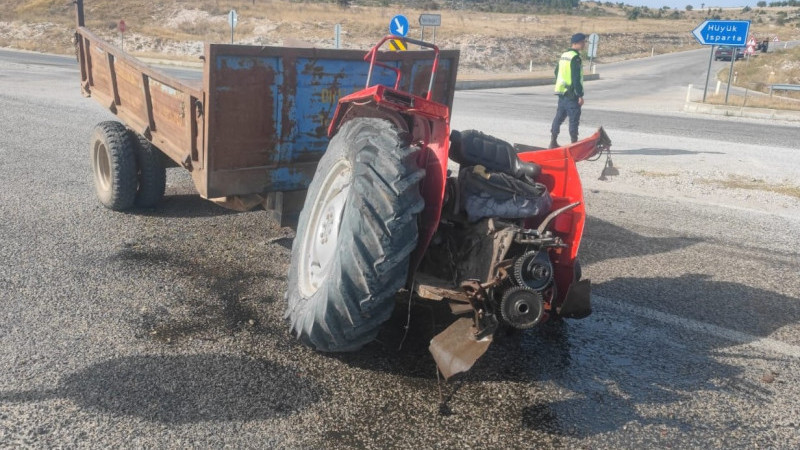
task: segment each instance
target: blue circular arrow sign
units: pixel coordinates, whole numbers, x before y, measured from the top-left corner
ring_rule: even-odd
[[[392,18],[390,22],[389,27],[390,34],[398,36],[405,37],[409,30],[409,22],[407,18],[403,15],[397,15]]]

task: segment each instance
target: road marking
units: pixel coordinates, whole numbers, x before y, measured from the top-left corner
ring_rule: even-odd
[[[683,317],[609,298],[593,295],[592,303],[599,306],[615,309],[644,318],[658,321],[666,324],[684,328],[688,330],[736,342],[766,352],[773,352],[800,359],[800,347],[773,339],[754,335]]]

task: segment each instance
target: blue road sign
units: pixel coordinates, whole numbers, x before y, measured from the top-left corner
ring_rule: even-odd
[[[750,21],[712,20],[706,20],[693,30],[692,34],[700,44],[707,45],[725,45],[729,46],[742,47],[746,46],[750,25]]]
[[[390,32],[392,35],[404,37],[406,36],[409,30],[409,22],[407,18],[403,15],[396,15],[391,19],[389,27]]]

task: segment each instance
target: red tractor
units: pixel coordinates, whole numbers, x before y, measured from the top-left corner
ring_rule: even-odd
[[[366,54],[370,67],[365,89],[340,99],[328,131],[330,143],[314,174],[297,227],[288,280],[287,315],[294,333],[307,345],[324,352],[354,351],[372,341],[393,312],[395,295],[404,288],[422,298],[448,301],[454,314],[464,315],[431,341],[430,349],[444,377],[468,370],[487,348],[500,324],[523,330],[556,318],[581,318],[590,315],[590,282],[582,279],[577,257],[585,220],[582,187],[575,163],[609,149],[610,141],[601,128],[593,136],[566,147],[547,149],[511,144],[476,131],[450,131],[450,108],[431,99],[440,52],[434,44],[388,35]],[[398,89],[402,70],[377,62],[378,50],[390,38],[432,49],[434,57],[427,93],[421,97]],[[396,71],[396,86],[371,85],[371,75],[376,65]],[[460,165],[456,175],[449,176],[448,159]]]

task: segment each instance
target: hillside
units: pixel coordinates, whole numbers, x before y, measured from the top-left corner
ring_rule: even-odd
[[[694,11],[636,8],[610,2],[600,3],[582,2],[578,7],[554,14],[510,13],[439,9],[434,12],[442,14],[442,25],[437,31],[437,43],[444,48],[456,48],[462,51],[461,73],[499,72],[521,72],[529,69],[531,62],[536,69],[549,68],[555,55],[566,46],[569,36],[576,31],[601,35],[597,61],[605,62],[698,47],[689,32],[706,17],[753,20],[752,30],[758,35],[778,36],[783,40],[800,37],[798,8],[759,8],[745,12],[739,9]],[[342,47],[365,49],[386,33],[390,18],[397,13],[404,13],[412,23],[410,36],[419,37],[420,29],[415,20],[424,10],[382,2],[391,6],[369,6],[355,2],[344,8],[337,3],[293,2],[282,0],[186,0],[164,1],[127,0],[85,0],[87,26],[105,38],[119,43],[118,21],[123,18],[127,25],[124,41],[125,49],[137,55],[196,60],[202,52],[203,42],[230,42],[227,14],[232,7],[240,14],[235,36],[237,43],[261,45],[311,45],[319,47],[333,47],[334,24],[342,24]],[[58,53],[72,53],[73,7],[68,0],[0,0],[0,46]],[[445,7],[447,2],[414,2],[437,8]]]

